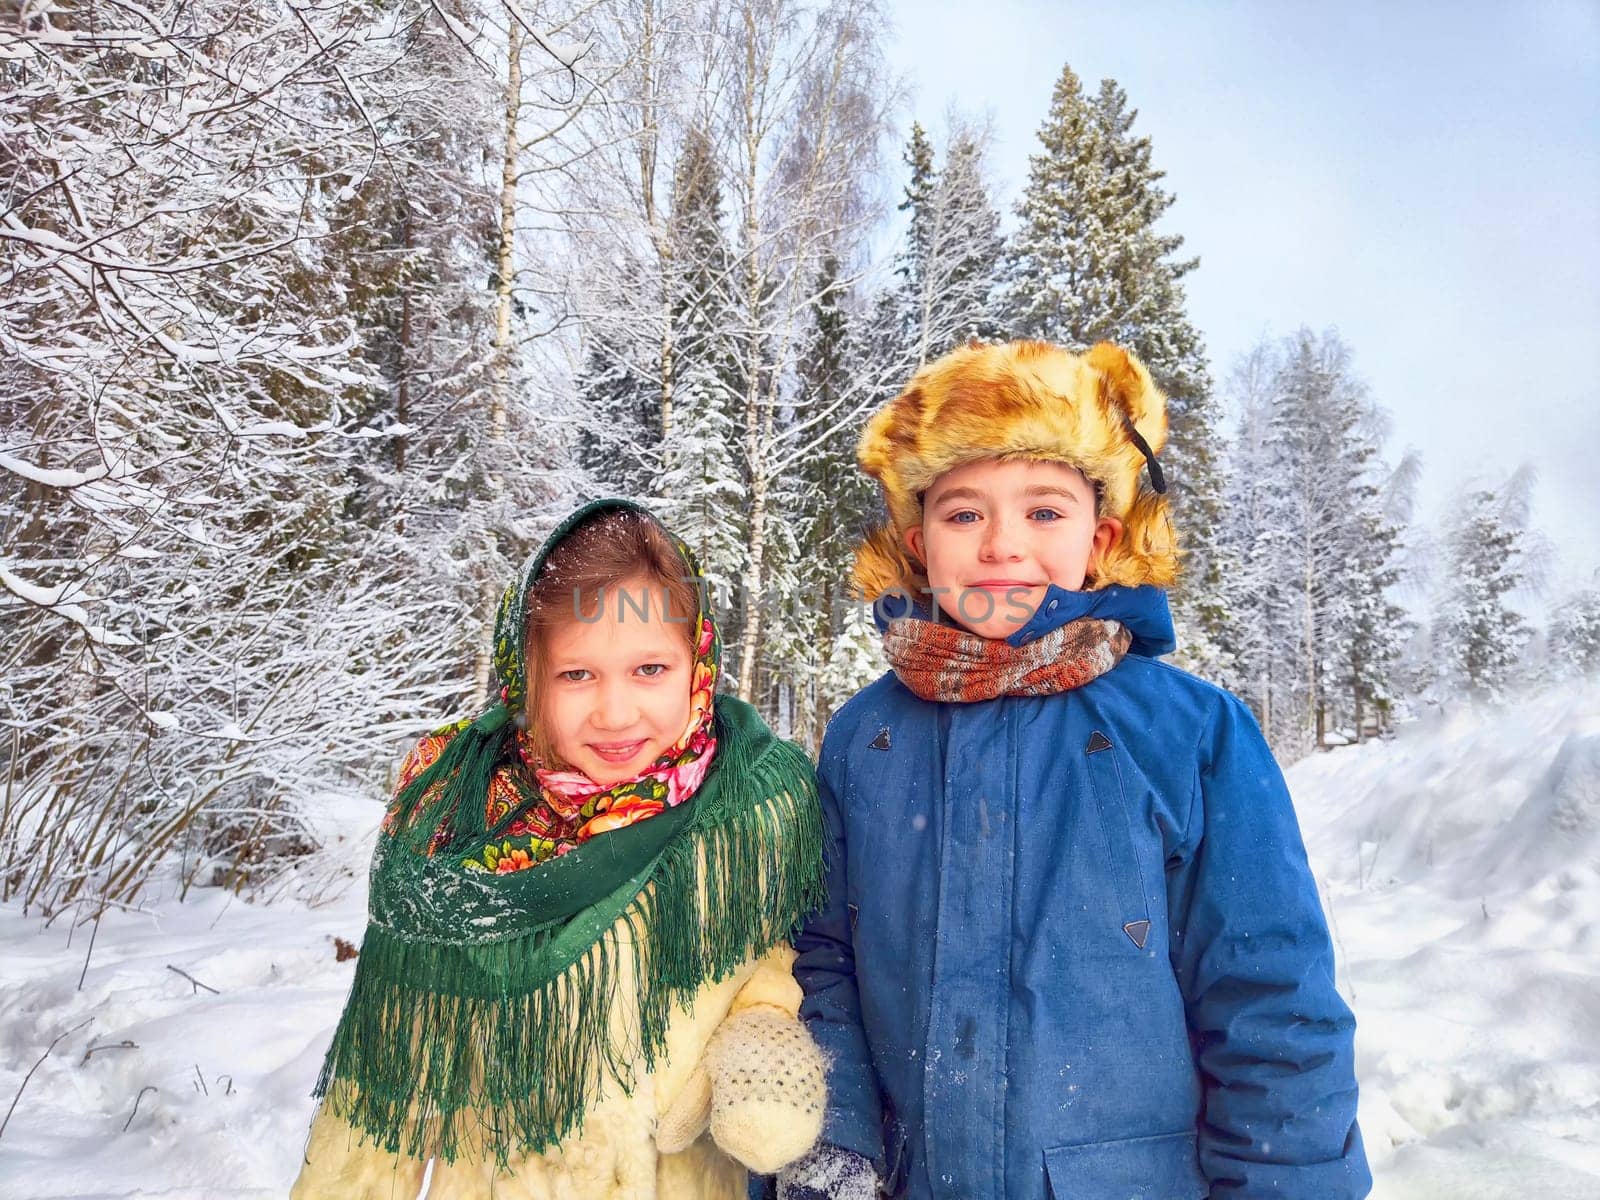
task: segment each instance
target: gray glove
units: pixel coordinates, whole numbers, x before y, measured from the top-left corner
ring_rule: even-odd
[[[871,1163],[864,1157],[852,1151],[826,1144],[820,1144],[779,1173],[777,1179],[778,1200],[876,1200],[878,1193],[877,1180]]]

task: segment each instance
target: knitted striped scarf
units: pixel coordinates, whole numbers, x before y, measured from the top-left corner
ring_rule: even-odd
[[[916,696],[929,701],[970,702],[989,700],[1002,695],[1047,695],[1080,687],[1115,667],[1129,649],[1132,634],[1119,622],[1086,617],[1067,623],[1023,646],[1013,646],[1001,639],[986,638],[954,626],[909,616],[891,620],[883,639],[884,650],[896,675]]]

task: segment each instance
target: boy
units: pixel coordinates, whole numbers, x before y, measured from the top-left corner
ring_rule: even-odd
[[[1139,362],[1106,343],[1080,357],[1039,342],[962,348],[927,366],[865,428],[858,458],[883,489],[891,521],[857,551],[856,578],[874,605],[893,670],[845,704],[828,727],[820,762],[830,896],[796,940],[804,1017],[831,1060],[829,1113],[819,1148],[779,1179],[783,1200],[870,1200],[877,1188],[915,1200],[1107,1200],[1269,1196],[1321,1200],[1363,1197],[1370,1182],[1356,1121],[1352,1015],[1336,992],[1327,930],[1284,781],[1246,707],[1231,695],[1157,660],[1175,646],[1164,589],[1176,576],[1176,553],[1157,456],[1166,439],[1165,401]]]

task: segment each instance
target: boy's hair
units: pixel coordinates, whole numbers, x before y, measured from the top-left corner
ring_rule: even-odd
[[[971,342],[918,369],[902,393],[872,416],[856,451],[861,468],[880,483],[890,523],[869,533],[855,554],[855,581],[868,601],[898,587],[925,596],[927,576],[904,548],[904,531],[922,522],[922,496],[940,475],[964,464],[989,458],[1054,460],[1079,469],[1096,489],[1099,515],[1118,519],[1124,534],[1097,562],[1085,589],[1114,585],[1169,585],[1176,579],[1178,550],[1159,470],[1153,461],[1167,440],[1166,400],[1143,366],[1123,349],[1102,342],[1081,356],[1045,342],[1019,341],[993,345]]]
[[[599,605],[620,606],[628,619],[645,606],[653,614],[664,611],[681,630],[693,657],[699,634],[696,618],[700,608],[699,581],[688,577],[686,565],[668,536],[653,521],[632,511],[602,512],[575,529],[551,550],[536,580],[530,585],[526,601],[527,741],[536,762],[542,766],[561,766],[542,716],[544,699],[549,686],[547,648],[550,631],[575,619],[599,619]],[[621,584],[643,580],[649,589],[646,596],[631,596],[629,605],[617,595]]]

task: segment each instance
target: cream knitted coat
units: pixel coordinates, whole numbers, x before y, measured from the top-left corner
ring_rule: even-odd
[[[639,1084],[626,1096],[614,1082],[589,1104],[581,1126],[550,1151],[513,1160],[508,1170],[498,1171],[492,1163],[434,1162],[427,1200],[742,1200],[746,1193],[747,1163],[770,1173],[807,1151],[820,1130],[824,1103],[823,1064],[797,1015],[801,993],[790,972],[795,952],[785,944],[749,960],[724,981],[701,988],[690,1005],[674,1012],[654,1072],[638,1071]],[[324,1109],[313,1120],[301,1172],[290,1193],[291,1200],[415,1200],[428,1164],[391,1154],[362,1141],[354,1129]],[[613,1021],[628,1021],[631,988],[619,985]]]

